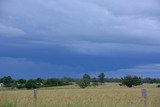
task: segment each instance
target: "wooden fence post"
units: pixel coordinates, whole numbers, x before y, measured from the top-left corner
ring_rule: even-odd
[[[34,89],[33,92],[33,99],[36,104],[37,99],[37,95],[38,93],[37,89]]]
[[[142,98],[143,98],[144,107],[147,107],[147,89],[143,88],[144,89],[141,89]]]

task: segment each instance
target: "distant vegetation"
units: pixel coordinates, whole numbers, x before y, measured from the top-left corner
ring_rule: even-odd
[[[61,79],[62,78],[52,78],[44,79],[40,78],[34,79],[24,80],[26,79],[20,79],[16,80],[14,79],[10,76],[6,76],[2,78],[0,78],[0,83],[3,83],[5,87],[9,87],[15,89],[13,88],[23,89],[21,88],[33,89],[43,87],[48,87],[57,86],[72,85],[72,81],[73,82],[77,81],[77,79],[73,79],[65,77]]]
[[[98,78],[94,77],[95,78],[91,78],[88,74],[84,74],[82,79],[76,83],[82,88],[85,88],[92,85],[94,86],[98,86],[98,83],[102,85],[104,82],[105,84],[105,74],[104,73],[100,73],[98,76]],[[91,85],[91,83],[92,83],[92,84]]]
[[[157,85],[158,88],[160,88],[160,85]]]
[[[121,78],[105,78],[105,74],[103,73],[101,73],[96,77],[91,78],[89,74],[84,74],[82,78],[80,79],[66,77],[62,78],[52,78],[44,79],[40,78],[34,79],[24,80],[26,79],[20,79],[16,80],[14,79],[10,76],[6,76],[2,78],[0,78],[0,83],[3,83],[5,87],[8,87],[14,89],[14,88],[21,89],[23,88],[32,89],[43,87],[63,86],[68,85],[72,85],[74,83],[78,84],[79,87],[84,88],[85,88],[89,86],[95,86],[102,85],[106,82],[116,82],[120,83],[121,86],[126,85],[124,86],[130,87],[140,85],[143,83],[160,83],[160,79],[150,78],[143,78],[143,79],[139,77],[135,76],[126,76],[120,79]],[[156,86],[159,87],[160,87],[160,86]]]
[[[142,79],[140,77],[134,76],[124,76],[126,77],[122,78],[121,83],[121,85],[127,85],[125,86],[130,87],[140,85],[142,84]]]

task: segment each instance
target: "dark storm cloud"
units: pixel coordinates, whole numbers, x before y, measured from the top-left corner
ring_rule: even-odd
[[[26,35],[28,39],[44,40],[54,42],[55,40],[62,41],[66,40],[67,41],[91,41],[114,42],[126,42],[144,44],[151,43],[150,40],[155,41],[159,45],[160,22],[157,20],[159,16],[159,5],[158,1],[152,0],[147,1],[143,0],[141,2],[125,0],[115,1],[105,0],[107,1],[93,1],[87,0],[89,1],[79,0],[75,1],[71,0],[66,1],[64,0],[53,1],[47,0],[37,0],[33,1],[29,0],[13,0],[9,1],[6,1],[1,8],[1,22],[5,27],[5,25],[18,28],[27,33]]]
[[[38,59],[42,59],[42,57],[46,57],[46,59],[50,60],[50,56],[54,53],[55,56],[61,54],[61,56],[65,56],[65,54],[69,54],[78,55],[77,62],[77,66],[79,61],[83,59],[79,55],[106,57],[106,61],[109,56],[123,57],[128,56],[137,57],[137,59],[149,54],[149,57],[153,57],[152,60],[157,56],[155,62],[151,61],[145,63],[159,63],[160,44],[160,3],[158,0],[136,0],[132,1],[128,0],[120,0],[116,1],[110,0],[46,0],[0,0],[0,45],[1,57],[17,57],[21,58],[28,57],[32,59],[36,58]],[[123,59],[118,63],[122,62],[128,59]],[[62,59],[61,58],[58,60],[63,60],[67,58]],[[138,61],[134,63],[138,65]],[[85,58],[83,60],[85,63]]]

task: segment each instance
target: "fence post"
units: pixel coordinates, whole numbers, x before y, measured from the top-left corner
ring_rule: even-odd
[[[37,96],[38,92],[37,89],[34,89],[33,92],[33,98],[35,104],[37,100]]]
[[[147,107],[147,89],[143,88],[142,87],[141,92],[142,96],[144,105],[144,107]]]

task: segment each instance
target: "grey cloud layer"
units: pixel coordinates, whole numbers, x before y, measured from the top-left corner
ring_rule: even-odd
[[[99,53],[107,54],[109,50],[114,52],[118,50],[119,51],[131,51],[137,52],[145,50],[149,52],[160,53],[160,35],[160,25],[159,16],[160,18],[159,10],[160,2],[157,0],[140,0],[142,1],[136,0],[132,1],[128,0],[120,0],[116,1],[110,0],[104,0],[100,1],[94,0],[58,0],[53,1],[54,0],[7,0],[2,2],[0,10],[0,27],[3,28],[0,32],[0,36],[17,34],[19,36],[24,35],[27,41],[39,41],[48,43],[62,45],[63,42],[64,47],[76,52],[86,54],[101,54]],[[9,27],[8,31],[9,33],[5,34],[5,26]],[[104,52],[103,50],[108,50]]]
[[[79,72],[81,71],[85,71],[85,70],[78,66],[60,65],[52,64],[43,62],[39,62],[30,60],[28,60],[25,58],[18,58],[4,57],[0,57],[0,71],[4,71],[6,72],[1,72],[0,78],[1,76],[10,75],[11,75],[16,78],[22,78],[25,74],[25,78],[30,78],[43,77],[47,78],[52,77],[61,77],[65,76],[74,77],[80,77],[82,76],[84,72]],[[160,64],[149,64],[145,65],[137,66],[125,69],[121,69],[114,71],[107,71],[106,74],[109,77],[122,77],[126,75],[134,75],[146,77],[150,77],[159,78],[160,76]],[[93,76],[94,76],[100,73],[98,72],[87,72],[89,73]],[[47,70],[47,74],[46,72]]]
[[[43,62],[29,60],[25,58],[20,58],[4,57],[0,57],[0,70],[1,72],[0,77],[4,76],[9,75],[13,76],[17,78],[23,78],[25,75],[25,78],[30,78],[43,77],[47,78],[52,77],[61,77],[65,76],[74,77],[78,77],[83,74],[79,71],[83,70],[82,68],[78,66],[62,65],[54,64]]]
[[[112,71],[106,72],[108,75],[112,75],[113,77],[113,75],[117,76],[117,75],[114,74],[120,74],[118,76],[122,76],[120,77],[127,75],[137,75],[142,77],[146,77],[159,78],[160,76],[160,64],[148,64],[146,65],[136,66],[131,68],[125,69],[120,69],[116,71]]]
[[[17,36],[21,36],[25,35],[25,32],[20,29],[9,26],[6,26],[2,24],[0,24],[0,35],[3,36],[8,36],[12,37]]]

